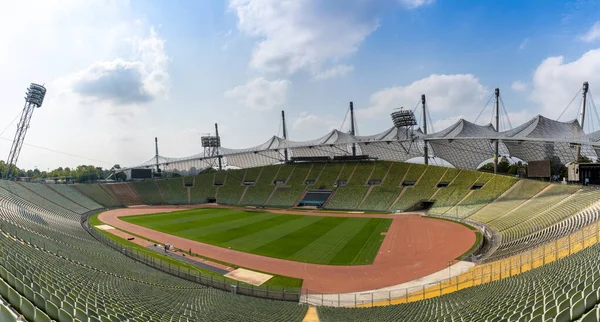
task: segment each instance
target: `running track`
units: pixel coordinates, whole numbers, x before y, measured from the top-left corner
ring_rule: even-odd
[[[322,293],[329,294],[368,291],[399,284],[423,277],[446,268],[448,261],[456,258],[470,249],[475,242],[475,232],[464,226],[448,221],[440,220],[413,215],[397,215],[335,214],[335,216],[379,217],[394,218],[373,264],[369,265],[343,266],[336,266],[304,263],[256,255],[210,245],[156,231],[120,220],[118,217],[142,214],[182,210],[182,207],[140,207],[113,210],[99,214],[99,220],[107,224],[143,237],[186,250],[191,248],[193,252],[213,259],[256,270],[303,279],[303,289],[307,289],[311,293]],[[324,213],[301,212],[297,214],[329,216],[334,214]]]

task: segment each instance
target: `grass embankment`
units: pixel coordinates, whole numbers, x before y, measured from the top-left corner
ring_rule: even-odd
[[[215,272],[193,265],[183,262],[169,256],[164,255],[160,253],[114,235],[106,231],[95,228],[95,226],[105,224],[98,219],[98,214],[95,214],[88,219],[90,225],[103,235],[124,246],[135,250],[145,255],[171,264],[186,270],[198,272],[205,276],[212,276],[224,278],[232,284],[236,284],[238,281],[224,277],[224,276]],[[268,274],[273,275],[273,277],[259,287],[301,288],[303,281],[302,279],[278,275],[274,275],[268,272],[262,272]],[[234,268],[241,268],[243,267],[201,256],[196,256],[208,260]],[[127,232],[128,233],[135,236],[149,241],[155,243],[155,241]],[[248,284],[239,282],[240,285],[251,286]]]
[[[293,215],[235,209],[192,209],[174,212],[122,217],[122,220],[148,228],[184,238],[235,250],[271,257],[309,263],[333,265],[359,265],[372,263],[385,236],[380,233],[387,231],[393,219]]]

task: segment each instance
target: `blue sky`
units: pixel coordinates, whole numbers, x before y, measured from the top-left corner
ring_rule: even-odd
[[[19,163],[21,167],[42,169],[88,163],[109,167],[115,163],[132,166],[153,156],[153,137],[158,136],[162,155],[178,157],[200,152],[200,134],[213,131],[213,122],[219,122],[224,147],[245,147],[262,143],[280,130],[279,112],[286,110],[291,140],[313,139],[341,126],[350,100],[354,101],[358,117],[359,134],[374,134],[390,127],[389,113],[396,107],[414,107],[422,93],[427,95],[435,131],[461,118],[473,121],[495,88],[499,87],[513,126],[541,113],[555,119],[587,79],[593,92],[600,79],[600,7],[599,1],[562,1],[302,0],[158,1],[142,0],[122,1],[34,0],[14,2],[0,16],[0,46],[10,49],[0,53],[0,104],[3,114],[0,131],[22,110],[22,93],[30,82],[46,83],[49,92],[43,107],[35,111],[26,143],[72,154],[61,154],[25,145]],[[16,124],[12,124],[0,137],[0,159],[7,155]],[[576,118],[578,100],[561,120]],[[599,120],[589,117],[588,131],[600,129]],[[487,123],[491,116],[489,107],[477,123]],[[22,42],[33,34],[37,35],[37,41]]]

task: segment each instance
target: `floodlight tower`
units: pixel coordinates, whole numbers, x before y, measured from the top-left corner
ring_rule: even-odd
[[[499,132],[499,102],[500,92],[499,88],[496,88],[495,91],[495,127],[494,127],[496,132]],[[499,148],[499,142],[497,138],[494,142],[494,155],[493,159],[494,163],[494,172],[496,175],[498,166]]]
[[[586,109],[587,98],[587,94],[589,89],[589,85],[587,81],[583,83],[582,92],[582,107],[580,121],[582,130],[584,130],[584,125]],[[581,152],[581,145],[577,145],[577,164],[582,157]]]
[[[220,154],[219,156],[220,138],[218,132],[218,126],[215,122],[215,136],[210,136],[210,134],[201,137],[201,142],[204,149],[204,155],[207,160],[211,166],[216,165],[213,163],[215,158],[218,160],[218,169],[222,171],[222,162]]]
[[[391,113],[391,117],[395,127],[399,130],[406,130],[406,139],[411,141],[414,135],[413,130],[414,126],[417,125],[417,121],[413,111],[409,110],[404,110],[402,106],[401,108]]]
[[[25,105],[21,114],[20,120],[18,124],[16,133],[12,143],[11,149],[8,157],[6,161],[7,168],[3,177],[7,179],[12,176],[12,167],[16,165],[30,122],[34,109],[41,107],[46,93],[46,88],[42,85],[31,83],[26,92]]]

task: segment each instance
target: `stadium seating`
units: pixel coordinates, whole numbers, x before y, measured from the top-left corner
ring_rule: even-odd
[[[469,193],[467,197],[454,206],[454,209],[449,209],[449,216],[455,216],[460,218],[464,218],[472,214],[486,205],[491,203],[518,181],[516,178],[498,175],[490,178],[492,179],[484,178],[479,178],[479,181],[486,182],[482,188],[478,190],[474,190]]]
[[[179,205],[184,204],[189,204],[187,189],[184,185],[183,178],[179,177],[181,178],[176,178],[161,180],[158,181],[162,192],[164,200],[169,204]]]
[[[392,163],[391,167],[380,185],[374,186],[368,196],[360,207],[362,209],[378,211],[387,211],[392,205],[403,189],[401,185],[402,182],[410,165],[406,163]]]
[[[18,315],[6,307],[10,306],[31,321],[168,321],[228,321],[244,319],[250,321],[301,321],[307,307],[293,303],[264,300],[237,295],[209,288],[171,276],[137,262],[98,242],[81,227],[79,214],[63,209],[61,213],[55,213],[60,207],[28,190],[13,182],[2,181],[0,188],[0,294],[5,301],[0,301],[0,321],[16,321]]]
[[[317,189],[332,190],[345,164],[335,162],[337,163],[329,163],[325,165],[314,185],[311,189]]]
[[[90,198],[96,202],[106,207],[119,207],[124,205],[109,195],[100,185],[96,184],[76,184],[72,186],[79,191],[84,195]]]
[[[318,307],[319,320],[324,322],[333,321],[536,321],[573,321],[585,316],[586,321],[596,321],[598,314],[597,304],[600,298],[600,245],[595,245],[568,257],[513,277],[461,290],[453,293],[430,299],[398,305],[370,308],[344,308]]]
[[[30,190],[41,197],[58,205],[59,206],[71,211],[75,213],[82,213],[90,210],[61,195],[52,189],[48,188],[48,186],[41,184],[23,182],[19,184],[22,184],[25,188]]]
[[[101,187],[110,195],[117,200],[122,204],[126,206],[140,205],[144,203],[129,183],[113,183],[109,184],[102,184]]]
[[[424,200],[429,200],[435,193],[438,188],[436,185],[447,170],[446,168],[432,166],[428,166],[420,164],[411,164],[407,174],[403,181],[406,182],[414,182],[415,186],[406,186],[399,198],[393,205],[390,210],[393,211],[405,211],[411,208],[421,201]]]
[[[216,192],[216,188],[213,183],[215,174],[214,172],[205,173],[199,174],[193,177],[193,186],[190,190],[190,203],[195,204],[199,204],[206,203],[209,198],[215,198]]]
[[[64,196],[78,204],[90,210],[99,209],[103,207],[103,206],[89,198],[84,196],[77,190],[72,187],[72,185],[64,184],[52,184],[47,186]]]
[[[231,169],[226,171],[225,177],[222,186],[218,186],[216,195],[217,203],[222,204],[233,205],[237,205],[242,197],[246,187],[242,184],[246,173],[246,169],[237,170]]]
[[[285,180],[285,185],[277,185],[271,196],[266,202],[266,206],[277,207],[291,207],[298,201],[306,187],[304,183],[308,175],[312,168],[312,165],[301,164],[297,165],[281,166],[282,168],[276,180]],[[288,177],[285,176],[289,173]]]
[[[347,180],[347,185],[337,187],[336,191],[329,201],[325,206],[325,208],[330,209],[353,210],[357,209],[365,196],[369,188],[367,182],[371,175],[375,167],[375,163],[367,162],[361,162],[363,163],[358,163],[352,173],[347,177],[340,176],[339,180]]]
[[[248,186],[242,199],[239,203],[245,205],[258,206],[262,206],[266,201],[269,197],[274,189],[275,185],[273,183],[278,172],[283,167],[275,166],[269,166],[265,167],[262,167],[260,172],[257,177],[254,186]]]
[[[547,187],[548,187],[549,183],[531,180],[520,180],[515,184],[513,188],[508,191],[504,195],[497,198],[494,202],[487,205],[483,208],[470,216],[468,218],[472,220],[487,223],[511,211]]]
[[[157,181],[141,181],[137,182],[132,182],[131,185],[132,187],[143,202],[148,205],[160,205],[165,204],[165,202],[160,191],[160,188]]]
[[[474,171],[463,170],[450,182],[448,186],[444,188],[440,188],[433,198],[436,201],[430,211],[431,214],[441,215],[445,213],[461,201],[471,192],[470,188],[476,183],[485,184],[492,178],[489,175]]]

